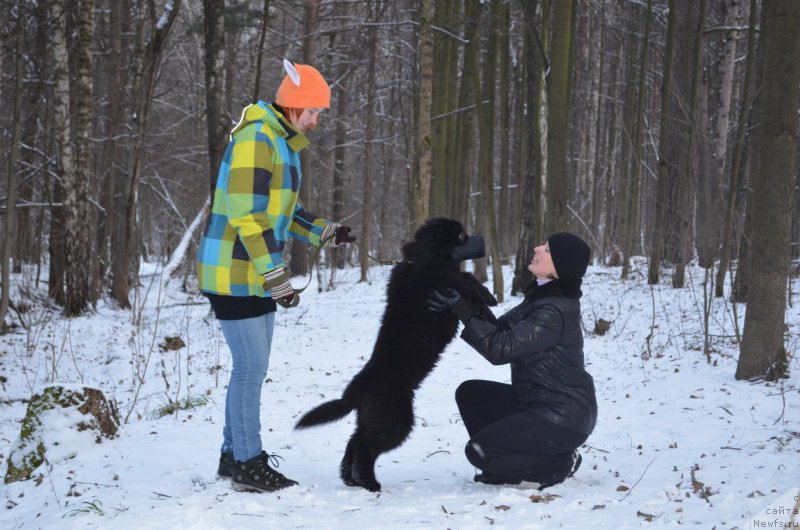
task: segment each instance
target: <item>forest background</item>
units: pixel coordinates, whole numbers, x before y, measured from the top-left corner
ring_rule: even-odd
[[[463,0],[334,1],[140,0],[1,0],[0,7],[0,189],[2,260],[1,322],[4,329],[25,325],[25,314],[34,304],[57,305],[68,315],[84,314],[102,297],[132,309],[142,261],[162,260],[170,274],[182,275],[185,290],[194,289],[194,252],[229,131],[247,103],[271,99],[283,75],[281,59],[311,64],[324,73],[332,88],[332,104],[304,155],[302,199],[310,210],[347,223],[359,234],[358,245],[323,253],[322,267],[360,266],[362,281],[368,281],[370,261],[397,259],[397,248],[426,217],[444,215],[463,220],[470,231],[487,235],[489,257],[476,263],[475,273],[485,281],[490,266],[496,294],[503,296],[501,265],[514,264],[513,294],[530,279],[526,267],[532,247],[556,230],[573,230],[591,243],[596,264],[620,265],[625,279],[633,256],[647,256],[649,283],[662,282],[665,269],[674,288],[684,287],[686,265],[694,260],[705,270],[704,298],[707,309],[716,295],[747,303],[743,329],[735,329],[740,351],[736,378],[777,378],[783,376],[792,353],[785,350],[786,306],[791,302],[790,277],[799,273],[800,229],[797,159],[800,88],[800,2],[789,0]],[[294,275],[309,274],[311,254],[304,244],[293,244],[286,254]],[[18,285],[12,300],[11,275],[25,267],[35,270],[30,285]]]

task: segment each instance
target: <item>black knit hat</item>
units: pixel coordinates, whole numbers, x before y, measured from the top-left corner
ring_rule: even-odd
[[[591,250],[587,243],[574,234],[563,232],[552,234],[548,239],[549,249],[558,278],[563,280],[578,279],[583,277],[588,266],[591,256]]]

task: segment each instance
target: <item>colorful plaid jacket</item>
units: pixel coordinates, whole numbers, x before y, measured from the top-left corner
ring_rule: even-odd
[[[219,295],[268,297],[269,293],[262,288],[262,275],[283,265],[282,251],[289,236],[319,247],[322,233],[331,222],[308,213],[297,200],[301,182],[300,151],[309,144],[307,138],[297,130],[271,105],[261,101],[245,108],[239,124],[234,128],[219,171],[213,201],[212,210],[199,245],[197,263],[199,286],[202,291]]]

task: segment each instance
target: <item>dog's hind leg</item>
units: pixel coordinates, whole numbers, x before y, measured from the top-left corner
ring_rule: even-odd
[[[376,479],[374,470],[375,462],[379,453],[375,453],[365,441],[363,437],[354,444],[352,456],[351,475],[355,484],[373,492],[380,492],[381,486]]]
[[[362,410],[361,424],[359,428],[360,434],[354,444],[353,450],[352,477],[361,486],[371,491],[380,491],[381,487],[375,477],[375,462],[379,456],[400,446],[406,439],[411,431],[413,424],[413,409],[411,397],[405,400],[399,400],[391,404],[391,408],[378,406],[377,410]],[[370,405],[381,405],[375,402]]]
[[[344,483],[349,486],[358,486],[359,484],[353,476],[353,469],[354,451],[359,435],[360,429],[357,429],[351,437],[347,444],[343,458],[340,464],[340,476]]]

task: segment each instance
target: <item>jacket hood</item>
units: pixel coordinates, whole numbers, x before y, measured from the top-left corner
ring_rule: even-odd
[[[305,135],[296,129],[289,121],[286,117],[271,105],[262,101],[244,107],[240,120],[233,129],[230,134],[231,141],[235,135],[243,129],[254,123],[260,123],[265,125],[274,131],[276,135],[285,138],[290,147],[293,151],[298,152],[309,144]]]

